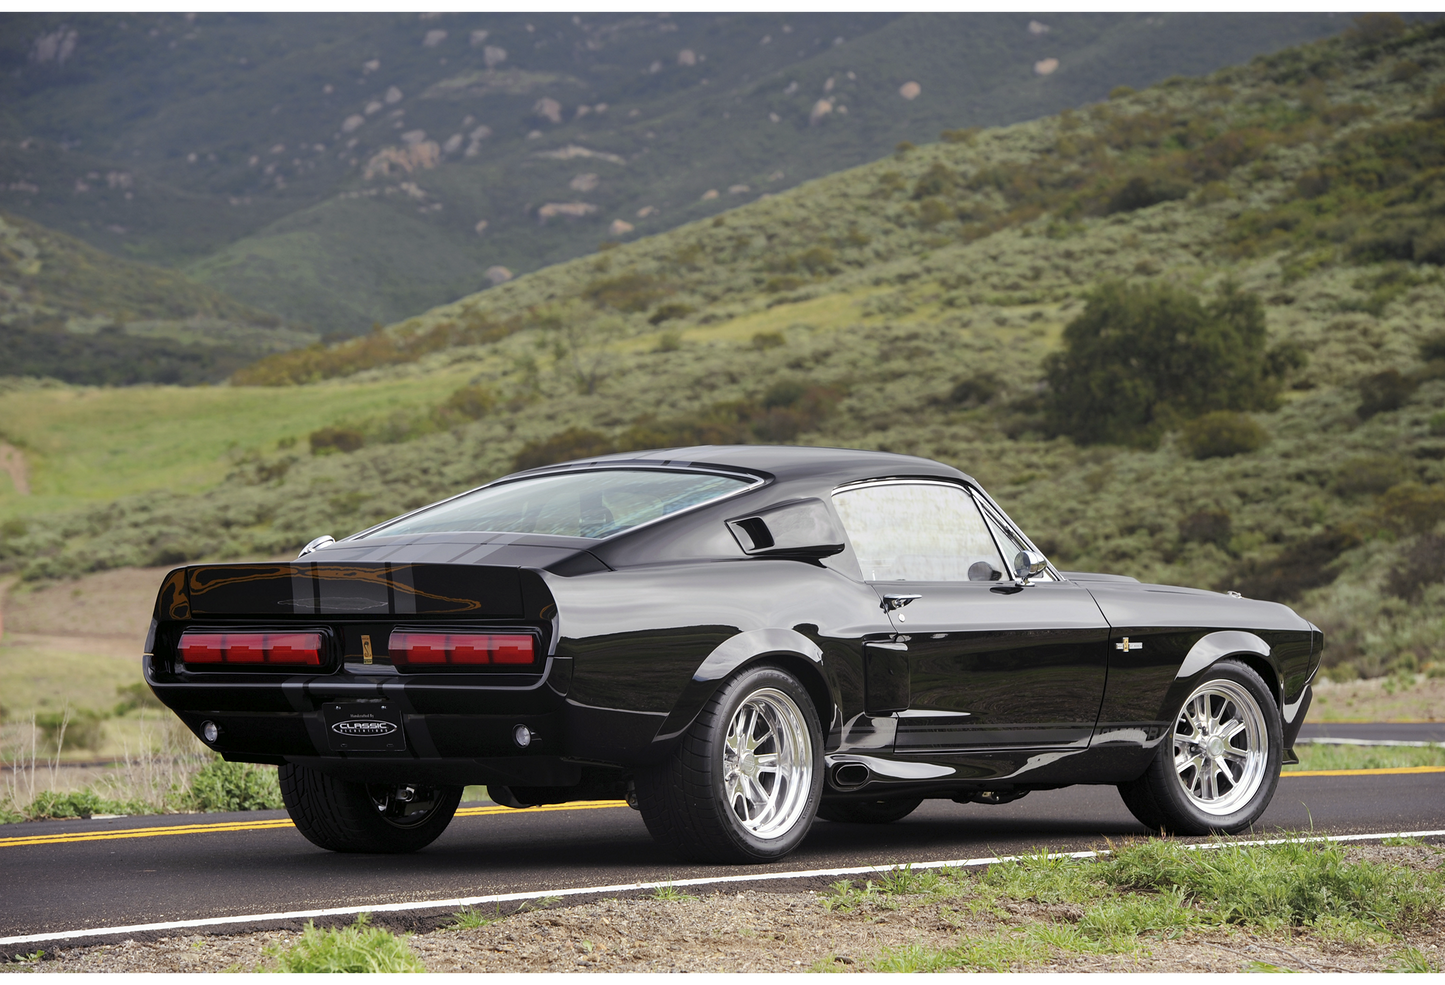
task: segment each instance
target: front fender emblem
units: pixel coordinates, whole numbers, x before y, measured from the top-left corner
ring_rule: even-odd
[[[1142,642],[1131,642],[1127,636],[1120,642],[1115,644],[1115,648],[1120,651],[1141,650],[1143,645]]]

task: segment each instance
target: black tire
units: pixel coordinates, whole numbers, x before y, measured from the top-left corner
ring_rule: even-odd
[[[1149,768],[1141,778],[1118,786],[1125,804],[1138,820],[1152,830],[1182,835],[1233,834],[1248,830],[1268,806],[1279,780],[1283,746],[1281,718],[1271,692],[1257,672],[1239,661],[1223,660],[1209,668],[1173,715],[1167,734]],[[1240,725],[1234,737],[1225,738],[1225,731]],[[1206,722],[1204,730],[1190,723]]]
[[[783,857],[803,841],[814,819],[822,791],[822,738],[817,713],[805,688],[791,674],[773,665],[747,667],[717,690],[661,766],[638,773],[635,781],[640,810],[651,835],[687,861],[720,863],[759,863]],[[729,734],[736,729],[753,737],[758,758],[777,754],[778,768],[770,773],[747,754],[738,759],[729,749]],[[748,799],[750,790],[767,806],[754,817],[746,816],[761,801]]]
[[[370,785],[341,781],[313,769],[288,764],[279,767],[278,775],[283,801],[298,830],[314,844],[331,851],[347,853],[405,853],[419,850],[434,841],[445,829],[455,813],[462,794],[462,786],[413,786],[410,801],[397,800],[398,785]]]
[[[871,824],[892,823],[910,814],[922,804],[922,798],[895,798],[889,799],[823,802],[818,809],[818,817],[831,822]]]

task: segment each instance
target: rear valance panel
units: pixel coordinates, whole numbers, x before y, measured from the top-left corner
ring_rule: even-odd
[[[189,613],[172,613],[170,617],[183,619],[212,616],[327,615],[397,616],[430,615],[525,618],[522,581],[526,576],[520,569],[484,566],[374,563],[329,563],[300,561],[276,564],[201,565],[186,569],[184,597],[189,601]]]

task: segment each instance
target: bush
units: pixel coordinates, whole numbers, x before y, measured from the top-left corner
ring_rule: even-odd
[[[1333,564],[1344,551],[1359,546],[1360,538],[1349,531],[1327,530],[1288,546],[1273,560],[1247,562],[1237,567],[1234,574],[1219,583],[1218,590],[1237,590],[1247,597],[1283,602],[1288,602],[1298,598],[1304,591],[1330,584],[1339,576]]]
[[[276,809],[283,807],[278,781],[276,768],[246,763],[235,763],[217,759],[206,766],[191,778],[188,802],[196,810],[225,812]]]
[[[1167,201],[1183,199],[1190,193],[1192,186],[1187,182],[1161,176],[1136,176],[1131,178],[1115,191],[1107,203],[1105,211],[1110,214],[1137,210]]]
[[[958,381],[949,393],[948,400],[952,403],[968,407],[974,407],[989,403],[1003,390],[1003,383],[995,373],[983,372]]]
[[[35,724],[41,731],[46,748],[52,751],[58,751],[64,748],[97,749],[103,739],[103,723],[106,717],[104,713],[88,709],[64,710],[66,711],[38,713],[35,717]]]
[[[1418,348],[1421,359],[1427,363],[1433,361],[1445,359],[1445,331],[1437,331],[1420,342]]]
[[[1445,489],[1437,486],[1427,487],[1414,482],[1406,482],[1392,487],[1379,496],[1371,515],[1380,526],[1400,534],[1422,533],[1428,531],[1445,518]]]
[[[1044,362],[1050,390],[1045,402],[1048,426],[1080,443],[1154,444],[1164,426],[1211,411],[1267,409],[1275,404],[1280,381],[1269,373],[1263,308],[1257,297],[1226,285],[1207,307],[1191,294],[1162,282],[1136,287],[1115,281],[1103,284],[1090,294],[1085,311],[1064,329],[1064,351],[1051,356]]]
[[[655,326],[666,321],[685,317],[693,313],[695,309],[688,305],[676,302],[659,305],[648,318],[648,323]]]
[[[611,278],[596,280],[583,287],[582,296],[601,306],[610,307],[620,311],[634,313],[645,311],[671,290],[649,274],[627,273]]]
[[[1397,410],[1403,406],[1415,390],[1416,382],[1392,368],[1361,379],[1356,385],[1362,398],[1356,412],[1363,421],[1377,414]]]
[[[1229,411],[1215,411],[1188,423],[1181,430],[1181,442],[1192,457],[1200,460],[1218,457],[1228,457],[1257,450],[1267,442],[1269,436],[1265,429],[1247,415]]]
[[[355,428],[339,427],[325,427],[311,433],[308,438],[312,454],[321,454],[335,451],[345,453],[354,452],[365,445],[365,435]]]
[[[314,922],[308,921],[300,938],[286,948],[272,948],[267,951],[276,961],[276,970],[285,973],[424,973],[426,969],[410,948],[406,940],[380,928],[369,927],[370,914],[358,914],[354,925],[322,931],[316,928]]]
[[[610,439],[595,430],[573,427],[543,440],[526,444],[517,454],[513,463],[513,471],[520,471],[572,460],[610,454],[617,449]]]
[[[42,793],[29,805],[19,812],[21,818],[31,820],[89,818],[96,814],[126,814],[151,812],[145,805],[106,799],[89,790],[64,794],[51,791]]]
[[[1445,535],[1428,534],[1419,538],[1402,556],[1386,577],[1384,589],[1388,594],[1413,602],[1419,601],[1425,588],[1429,585],[1445,581]]]
[[[460,388],[453,392],[442,405],[443,409],[474,420],[482,417],[491,412],[495,405],[496,398],[489,389],[479,384],[475,384]]]
[[[1445,411],[1435,413],[1428,419],[1428,426],[1431,434],[1437,436],[1445,436]]]
[[[1345,496],[1373,495],[1382,493],[1403,481],[1407,475],[1405,462],[1395,455],[1372,455],[1351,458],[1340,465],[1333,486],[1336,492]]]
[[[1226,511],[1205,509],[1194,512],[1177,523],[1181,541],[1213,544],[1223,549],[1227,548],[1232,535],[1232,522],[1230,514]]]
[[[753,334],[750,341],[751,347],[757,350],[761,351],[782,346],[786,343],[782,332],[772,331],[761,331]]]

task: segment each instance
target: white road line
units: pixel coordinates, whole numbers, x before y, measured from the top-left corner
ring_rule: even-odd
[[[586,895],[653,890],[665,887],[681,887],[814,878],[881,874],[904,868],[927,869],[972,867],[1020,860],[1022,855],[954,860],[901,863],[886,865],[819,869],[683,879],[500,894],[414,902],[326,908],[151,923],[16,936],[0,938],[0,945],[23,944],[83,938],[323,917],[425,910],[454,910],[476,905]],[[1288,843],[1347,842],[1400,838],[1443,837],[1445,830],[1416,831],[1211,842],[1184,846],[1190,849],[1207,849],[1230,846],[1262,846]],[[1048,858],[1096,858],[1110,853],[1106,850],[1049,854]]]

